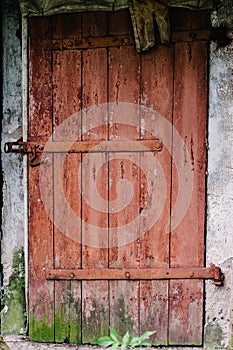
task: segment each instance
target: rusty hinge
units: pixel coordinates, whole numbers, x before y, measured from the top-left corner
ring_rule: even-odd
[[[29,164],[33,167],[40,165],[45,162],[44,158],[42,161],[36,161],[37,157],[37,153],[39,153],[43,152],[44,148],[44,146],[43,145],[39,145],[35,143],[31,143],[20,141],[16,141],[18,142],[6,142],[4,145],[4,152],[7,153],[11,153],[28,154],[32,154],[32,156],[29,162]]]
[[[141,269],[46,269],[45,272],[46,279],[53,280],[158,280],[181,279],[212,279],[214,284],[218,286],[222,286],[224,281],[224,275],[219,267],[214,266],[216,265],[212,265],[206,268],[202,267],[178,268],[155,268],[147,269],[149,268]]]
[[[213,275],[214,273],[213,280],[214,282],[213,283],[218,286],[223,286],[224,282],[224,277],[225,279],[224,273],[222,272],[220,267],[216,267],[215,265],[211,265],[214,267],[213,270]]]
[[[69,142],[48,141],[46,144],[42,142],[43,143],[17,141],[18,142],[9,142],[5,143],[4,148],[5,153],[11,153],[32,154],[32,158],[30,160],[30,165],[35,166],[39,165],[45,162],[45,160],[39,161],[41,162],[36,162],[37,155],[44,152],[47,153],[76,153],[99,152],[148,152],[146,151],[158,152],[162,150],[162,142],[157,139],[145,139],[140,140],[115,140],[107,141],[103,140],[99,141],[91,141]]]

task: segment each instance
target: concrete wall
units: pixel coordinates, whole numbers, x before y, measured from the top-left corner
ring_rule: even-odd
[[[3,301],[2,299],[1,327],[2,333],[17,333],[25,331],[25,311],[24,276],[24,202],[22,160],[16,155],[2,153],[3,188],[2,228],[1,257],[1,261],[3,268],[4,286]],[[15,141],[22,136],[22,82],[21,39],[20,10],[16,0],[2,0],[2,59],[3,87],[2,94],[3,98],[2,105],[2,146],[7,141]]]
[[[207,205],[207,228],[206,253],[207,265],[213,263],[220,266],[225,274],[225,286],[219,288],[212,285],[211,282],[207,282],[206,291],[206,318],[205,337],[206,345],[211,349],[224,349],[228,346],[233,349],[232,328],[233,284],[233,42],[224,48],[219,48],[217,43],[212,43],[210,49],[210,69],[209,92],[209,121],[208,140],[209,144],[208,159]],[[212,22],[213,26],[227,25],[229,28],[233,28],[233,0],[224,0],[222,8],[212,14]],[[229,29],[229,37],[233,38],[231,31]]]
[[[230,347],[232,331],[233,281],[233,151],[233,43],[224,48],[218,48],[217,43],[212,43],[210,49],[210,79],[209,114],[208,129],[209,135],[207,197],[207,226],[206,253],[207,265],[214,263],[222,268],[226,277],[225,287],[215,287],[210,280],[206,282],[206,296],[205,349],[225,349]],[[3,189],[2,261],[4,276],[4,294],[2,316],[2,333],[7,334],[16,334],[25,331],[24,266],[23,262],[24,232],[24,198],[22,170],[22,160],[16,155],[2,154],[2,163],[4,180]],[[22,116],[21,97],[22,93],[21,80],[21,46],[19,37],[20,31],[20,15],[17,2],[13,0],[3,0],[3,51],[2,55],[3,67],[3,111],[2,142],[16,140],[22,136]],[[212,15],[212,19],[215,26],[226,24],[233,27],[233,5],[232,0],[225,0],[222,9]]]

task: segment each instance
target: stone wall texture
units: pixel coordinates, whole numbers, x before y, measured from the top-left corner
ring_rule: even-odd
[[[23,171],[22,160],[16,155],[9,154],[7,155],[2,152],[3,187],[2,190],[3,197],[2,220],[1,262],[3,267],[3,294],[1,318],[1,327],[2,333],[17,334],[24,331],[25,321],[25,304],[24,289],[22,285],[24,281],[24,202],[23,179]],[[20,11],[16,0],[3,0],[1,5],[2,7],[2,106],[2,149],[5,142],[18,140],[22,135],[22,71],[21,48],[21,38]]]

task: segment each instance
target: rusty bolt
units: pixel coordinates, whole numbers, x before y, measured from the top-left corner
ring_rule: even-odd
[[[72,271],[69,276],[72,278],[76,277],[75,276],[75,275]]]
[[[197,35],[195,34],[197,33],[191,32],[190,31],[189,36],[191,39],[195,39]]]
[[[126,278],[130,278],[130,273],[129,272],[125,272],[125,276]]]
[[[67,44],[67,46],[72,47],[74,44],[72,40],[69,40]]]

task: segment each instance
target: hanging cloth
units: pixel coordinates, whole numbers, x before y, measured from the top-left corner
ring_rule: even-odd
[[[162,43],[170,43],[170,32],[169,9],[170,7],[183,8],[195,10],[212,10],[215,6],[215,0],[131,0],[91,0],[87,1],[77,0],[19,0],[22,14],[24,17],[47,16],[64,13],[95,11],[115,11],[128,8],[130,12],[134,34],[136,49],[139,52],[145,51],[154,46],[155,44],[155,24],[155,20],[159,31],[160,39]]]

